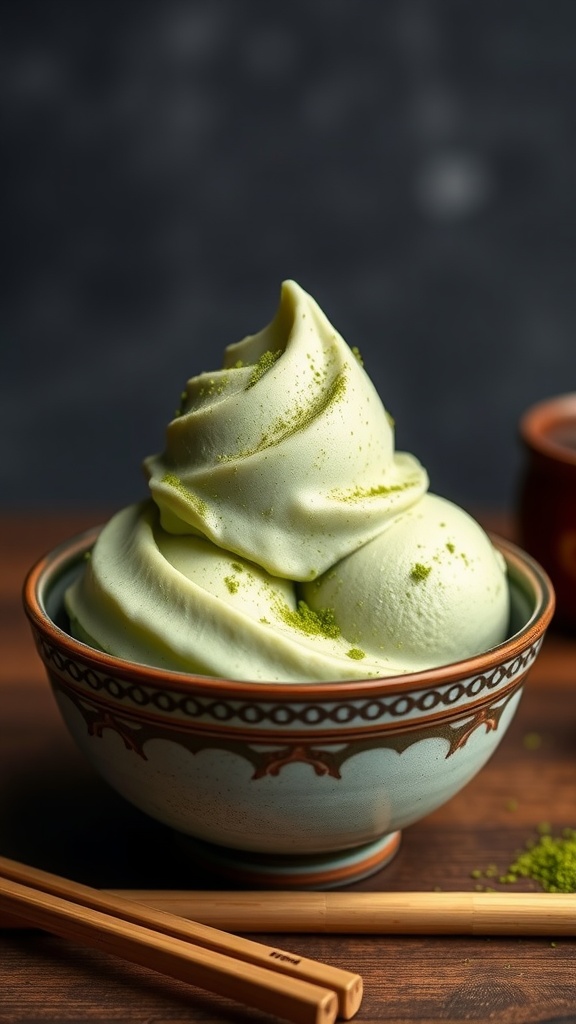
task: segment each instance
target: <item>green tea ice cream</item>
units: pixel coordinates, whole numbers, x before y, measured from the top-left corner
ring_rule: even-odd
[[[168,426],[164,451],[145,460],[151,498],[119,512],[101,531],[85,570],[65,595],[73,632],[79,639],[116,656],[166,668],[233,679],[289,682],[356,679],[405,673],[471,656],[504,640],[508,628],[509,598],[504,562],[480,526],[462,509],[428,492],[428,474],[412,455],[395,451],[393,423],[354,350],[350,349],[312,298],[294,282],[283,283],[278,311],[266,329],[226,348],[222,369],[201,374],[189,380],[177,415]]]

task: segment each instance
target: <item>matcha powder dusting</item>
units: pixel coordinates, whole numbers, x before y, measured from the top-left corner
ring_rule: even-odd
[[[301,599],[296,610],[290,609],[287,605],[278,607],[278,612],[283,620],[289,625],[310,636],[316,635],[334,639],[340,637],[340,630],[336,622],[333,610],[329,608],[314,611]]]
[[[566,827],[559,836],[552,836],[549,825],[543,824],[538,827],[539,837],[527,841],[523,850],[519,852],[504,874],[500,874],[495,865],[485,870],[472,872],[472,877],[496,880],[501,884],[513,884],[525,879],[535,882],[544,890],[551,893],[576,893],[576,829]]]
[[[539,839],[528,844],[510,866],[504,880],[508,882],[513,882],[521,878],[529,878],[539,883],[547,892],[576,893],[576,830],[568,828],[558,838],[546,833],[540,835]]]

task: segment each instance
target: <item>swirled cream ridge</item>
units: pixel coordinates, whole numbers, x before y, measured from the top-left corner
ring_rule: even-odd
[[[293,281],[282,284],[279,308],[272,322],[262,331],[226,348],[223,370],[197,376],[188,382],[179,414],[168,426],[164,453],[145,459],[152,497],[160,509],[162,526],[171,533],[203,534],[219,546],[258,563],[272,574],[295,580],[313,579],[381,531],[386,520],[416,502],[428,487],[427,473],[412,455],[395,452],[393,424],[360,361],[311,297]]]

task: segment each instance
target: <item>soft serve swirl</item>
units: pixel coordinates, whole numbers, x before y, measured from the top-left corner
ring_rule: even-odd
[[[294,580],[311,580],[381,531],[386,520],[419,499],[428,486],[427,473],[412,455],[394,452],[393,424],[359,359],[332,326],[315,301],[293,281],[283,283],[277,315],[265,329],[226,349],[223,370],[199,375],[187,383],[180,415],[168,425],[165,453],[145,459],[151,493],[160,510],[162,526],[172,533],[202,534],[221,547],[260,564],[272,574]]]
[[[470,655],[504,640],[508,617],[508,592],[503,561],[479,526],[466,513],[442,499],[427,494],[427,473],[412,455],[395,452],[393,423],[355,352],[348,347],[315,302],[293,280],[283,283],[278,311],[266,329],[226,348],[223,369],[190,379],[178,414],[168,426],[164,452],[144,460],[152,499],[120,511],[102,530],[84,571],[66,593],[72,632],[81,640],[119,657],[182,671],[236,679],[289,682],[362,678],[402,673]]]

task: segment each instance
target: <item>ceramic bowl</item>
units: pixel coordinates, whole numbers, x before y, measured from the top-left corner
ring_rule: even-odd
[[[520,421],[520,435],[524,446],[525,464],[519,491],[518,518],[522,544],[541,563],[552,579],[556,594],[556,618],[559,623],[576,629],[576,393],[569,393],[541,401],[527,410]]]
[[[36,643],[66,725],[93,767],[126,799],[176,832],[196,864],[203,863],[241,884],[326,889],[365,877],[383,866],[397,851],[402,830],[444,804],[479,772],[501,741],[516,710],[527,673],[536,658],[554,607],[554,592],[547,575],[531,557],[509,543],[493,538],[507,561],[512,608],[509,639],[488,652],[448,666],[399,677],[352,682],[277,684],[241,682],[176,673],[118,660],[71,638],[63,606],[63,591],[79,571],[98,531],[92,531],[62,545],[34,565],[25,582],[24,603]]]

